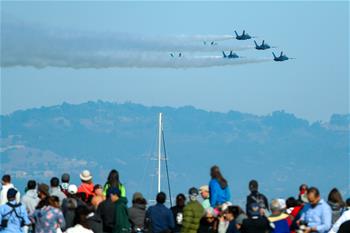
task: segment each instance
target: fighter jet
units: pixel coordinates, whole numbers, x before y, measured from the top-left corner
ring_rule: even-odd
[[[244,29],[242,35],[238,35],[237,31],[234,31],[236,35],[235,39],[236,38],[238,40],[247,40],[253,38],[253,37],[248,34],[245,33],[245,31]]]
[[[234,54],[231,50],[229,54],[230,55],[226,55],[224,51],[222,51],[223,57],[224,58],[228,59],[239,58],[239,57],[235,52]]]
[[[272,53],[274,57],[274,61],[285,61],[291,59],[296,59],[294,58],[290,58],[283,54],[283,52],[281,52],[279,57],[276,57],[275,53],[273,51]]]
[[[170,55],[173,59],[175,56],[175,54],[174,53],[170,53]],[[183,56],[181,52],[179,54],[178,52],[178,57],[182,57]]]
[[[265,50],[271,48],[271,46],[267,44],[266,45],[263,39],[261,46],[260,44],[259,46],[255,40],[254,41],[255,45],[255,49],[260,50]]]

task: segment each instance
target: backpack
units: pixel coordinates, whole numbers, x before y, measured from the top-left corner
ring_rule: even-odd
[[[4,218],[10,215],[14,212],[17,218],[20,219],[21,227],[24,227],[26,225],[25,222],[24,218],[18,215],[17,210],[16,212],[16,208],[21,206],[22,205],[21,203],[17,204],[13,204],[9,202],[7,203],[6,203],[10,208],[11,206],[11,211],[10,211],[4,215],[2,217],[1,226],[0,226],[3,230],[3,228],[7,228],[9,219],[6,219]]]

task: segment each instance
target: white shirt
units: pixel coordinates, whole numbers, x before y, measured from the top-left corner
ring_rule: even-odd
[[[94,233],[93,231],[85,228],[79,224],[78,224],[73,227],[67,229],[65,233]]]
[[[10,188],[14,188],[18,191],[16,195],[16,202],[19,203],[20,201],[20,192],[15,188],[13,184],[10,183],[10,184],[3,185],[1,190],[0,199],[0,205],[6,204],[8,201],[7,197],[7,193]]]
[[[350,210],[348,210],[344,212],[339,219],[335,222],[333,226],[329,232],[330,233],[337,233],[339,229],[342,224],[343,223],[349,220],[350,220]]]

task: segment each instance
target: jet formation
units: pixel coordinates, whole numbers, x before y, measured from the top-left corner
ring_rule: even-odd
[[[249,35],[244,29],[243,31],[241,35],[240,36],[236,30],[234,31],[235,35],[234,34],[233,38],[240,41],[245,40],[249,40],[256,37]],[[254,44],[255,44],[254,48],[257,50],[266,50],[268,49],[275,48],[277,47],[272,47],[263,40],[261,44],[259,45],[256,40],[254,40]],[[286,56],[282,51],[280,54],[280,56],[276,56],[274,52],[272,52],[273,58],[274,61],[279,62],[288,60],[292,59],[296,59],[294,58],[290,58]],[[228,54],[225,53],[225,51],[222,51],[222,57],[225,59],[232,59],[241,58],[237,54],[232,51]],[[204,46],[208,45],[213,46],[215,46],[219,44],[215,41],[203,41]],[[178,53],[177,57],[174,53],[170,53],[171,58],[179,57],[179,58],[183,57],[182,53]]]

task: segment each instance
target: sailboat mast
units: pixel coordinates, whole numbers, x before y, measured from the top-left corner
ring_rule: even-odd
[[[158,140],[158,194],[161,190],[161,157],[162,141],[162,113],[159,113],[159,123]]]

